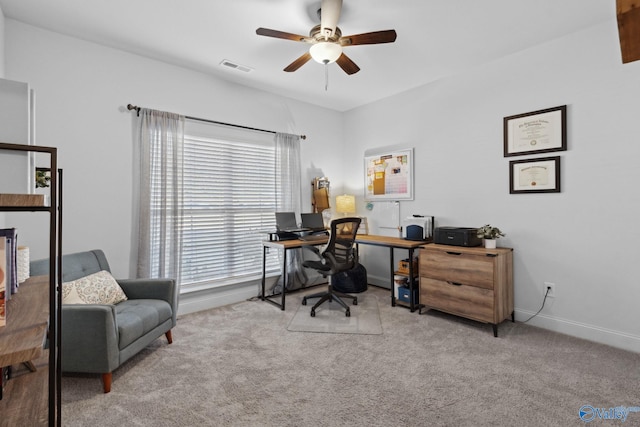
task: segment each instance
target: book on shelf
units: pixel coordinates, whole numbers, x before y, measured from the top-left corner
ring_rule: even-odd
[[[6,237],[1,236],[0,239],[0,327],[6,326],[7,320],[7,301],[10,294],[10,282],[6,268],[7,261],[6,256]]]
[[[6,272],[9,278],[10,292],[8,296],[10,300],[11,295],[16,293],[18,288],[17,259],[17,233],[15,228],[8,228],[4,229],[0,229],[0,236],[6,237]]]

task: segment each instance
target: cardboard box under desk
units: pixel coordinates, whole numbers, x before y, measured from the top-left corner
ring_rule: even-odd
[[[398,270],[398,272],[408,275],[409,273],[409,259],[407,259],[399,261]],[[415,277],[418,273],[418,260],[414,258],[413,263],[413,271]]]

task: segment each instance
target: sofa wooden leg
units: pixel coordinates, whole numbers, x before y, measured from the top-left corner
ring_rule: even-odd
[[[172,344],[172,334],[171,330],[170,330],[166,332],[165,335],[169,344]]]
[[[104,393],[109,393],[111,390],[112,377],[112,373],[110,372],[102,374],[102,378],[104,387]]]

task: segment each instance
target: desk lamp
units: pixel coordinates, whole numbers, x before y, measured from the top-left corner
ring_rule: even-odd
[[[342,213],[345,218],[348,214],[352,214],[356,212],[355,201],[355,195],[349,195],[345,194],[341,196],[336,196],[336,213]],[[340,230],[339,234],[343,233],[347,234],[351,231],[347,224],[344,224],[345,229]]]
[[[336,212],[344,214],[344,218],[348,214],[352,214],[356,212],[355,201],[355,195],[350,195],[345,194],[341,196],[336,196]]]

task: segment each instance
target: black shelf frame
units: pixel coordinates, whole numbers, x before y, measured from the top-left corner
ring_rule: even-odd
[[[6,143],[0,142],[0,150],[8,150],[49,154],[49,163],[51,172],[50,189],[50,201],[49,206],[0,206],[0,212],[48,212],[50,216],[49,225],[49,325],[47,338],[49,343],[48,414],[48,425],[61,427],[61,332],[62,298],[61,286],[62,282],[62,260],[61,256],[62,246],[61,232],[62,228],[62,170],[58,168],[57,157],[57,148],[45,146]]]

